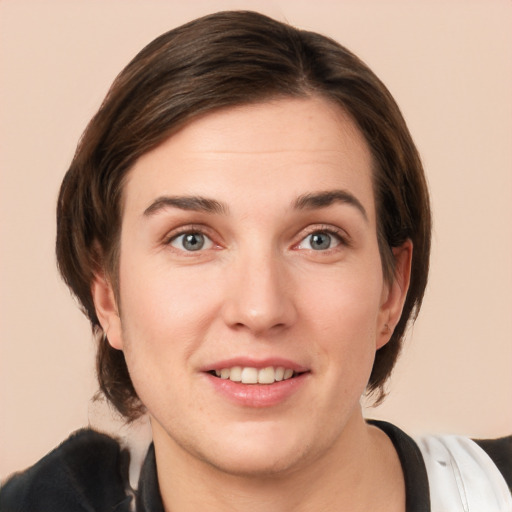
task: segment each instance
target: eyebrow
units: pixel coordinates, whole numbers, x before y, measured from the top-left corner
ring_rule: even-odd
[[[229,210],[227,205],[216,200],[198,196],[161,196],[153,201],[149,207],[145,209],[144,216],[152,216],[167,208],[176,208],[184,210],[204,212],[214,214],[227,214]],[[335,203],[349,204],[359,210],[365,220],[368,220],[367,212],[359,200],[352,194],[343,190],[332,190],[305,194],[298,197],[293,204],[294,209],[299,210],[309,210],[325,208]]]
[[[144,212],[144,216],[151,216],[162,210],[170,207],[185,210],[197,211],[216,214],[227,214],[228,210],[228,206],[216,200],[197,196],[162,196],[153,201],[152,203]]]
[[[294,208],[300,210],[308,210],[324,208],[336,203],[348,204],[355,207],[362,215],[367,222],[368,220],[368,215],[363,205],[354,195],[347,191],[343,190],[329,190],[301,195],[294,201]]]

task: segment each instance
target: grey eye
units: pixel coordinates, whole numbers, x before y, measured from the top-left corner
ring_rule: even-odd
[[[194,251],[198,251],[202,249],[209,248],[213,245],[213,242],[207,237],[203,234],[198,232],[190,232],[179,235],[171,240],[170,245],[177,249],[184,250],[189,252]]]
[[[309,240],[310,245],[313,250],[324,250],[330,248],[331,244],[332,238],[328,233],[322,232],[316,232],[318,233],[313,233],[309,236],[310,242]]]
[[[306,236],[301,242],[298,247],[301,249],[305,249],[318,251],[322,251],[327,250],[340,245],[341,241],[340,237],[337,234],[326,231],[316,231]]]

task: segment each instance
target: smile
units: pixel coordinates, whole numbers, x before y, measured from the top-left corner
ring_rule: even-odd
[[[279,366],[278,367],[270,366],[261,369],[250,367],[235,366],[230,368],[224,368],[212,371],[211,373],[220,378],[234,382],[238,382],[244,384],[271,384],[292,378],[298,374],[292,369]]]

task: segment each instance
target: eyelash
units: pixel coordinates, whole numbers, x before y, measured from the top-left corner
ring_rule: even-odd
[[[205,227],[200,225],[196,226],[192,225],[193,226],[185,226],[172,233],[165,237],[164,242],[165,245],[172,246],[172,242],[176,241],[179,238],[186,235],[200,235],[209,240],[213,247],[219,247],[219,245],[214,242],[212,238],[207,232],[208,231]],[[196,251],[188,251],[183,248],[182,249],[174,248],[178,251],[185,253],[203,252],[204,249],[202,247]]]
[[[334,228],[331,226],[319,226],[315,226],[308,229],[306,233],[301,234],[301,238],[299,242],[293,246],[297,249],[303,243],[311,236],[317,234],[325,234],[334,239],[339,243],[333,247],[329,247],[324,250],[316,250],[312,248],[306,249],[305,250],[313,251],[319,253],[325,253],[335,249],[339,246],[350,247],[350,241],[347,235],[344,231]]]
[[[347,235],[344,231],[336,229],[331,226],[320,226],[309,227],[306,232],[301,233],[299,242],[292,246],[293,249],[300,249],[300,245],[304,243],[308,237],[317,234],[324,234],[336,240],[339,243],[333,247],[330,246],[324,250],[320,250],[311,248],[306,248],[305,250],[317,252],[315,253],[329,252],[339,246],[350,247],[350,241]],[[178,251],[185,253],[203,252],[210,249],[220,247],[207,232],[208,231],[205,227],[200,225],[196,226],[185,226],[167,236],[164,240],[164,245],[172,246],[172,243],[184,235],[200,235],[204,237],[211,243],[213,247],[209,247],[205,249],[202,247],[196,251],[173,247]]]

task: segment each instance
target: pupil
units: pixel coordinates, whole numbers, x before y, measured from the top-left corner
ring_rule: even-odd
[[[311,245],[314,250],[327,249],[330,247],[330,236],[326,234],[322,233],[316,233],[311,235]]]
[[[184,237],[183,244],[184,248],[190,251],[195,251],[199,250],[203,247],[204,243],[204,236],[199,233],[192,233],[188,234]]]

